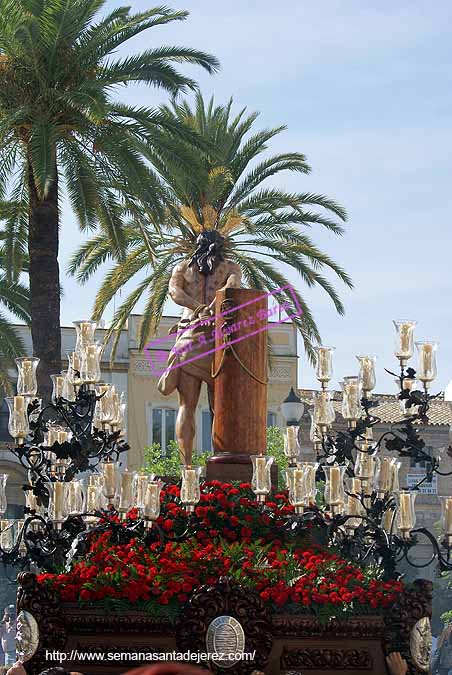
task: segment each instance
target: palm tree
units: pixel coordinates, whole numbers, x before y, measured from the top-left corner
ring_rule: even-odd
[[[346,221],[346,211],[327,196],[306,192],[294,193],[262,184],[268,179],[285,171],[307,174],[310,170],[304,155],[294,152],[261,157],[270,141],[285,127],[251,131],[258,114],[247,114],[245,109],[232,116],[232,103],[215,106],[213,99],[206,107],[202,96],[198,93],[194,110],[187,101],[160,109],[169,120],[194,130],[206,142],[208,150],[203,151],[163,130],[159,148],[147,148],[147,155],[159,173],[165,195],[165,217],[157,223],[144,202],[128,207],[132,214],[125,231],[128,244],[126,257],[110,269],[96,297],[93,317],[99,319],[115,294],[136,275],[140,280],[116,312],[107,338],[122,328],[135,305],[142,296],[147,295],[140,332],[140,347],[156,331],[168,293],[168,284],[172,268],[179,261],[193,255],[196,237],[201,230],[215,228],[225,235],[228,257],[240,265],[246,285],[270,291],[289,285],[285,270],[292,268],[307,287],[320,286],[328,294],[340,315],[344,310],[340,298],[324,272],[329,270],[348,286],[352,286],[350,278],[342,268],[315,245],[305,230],[314,226],[322,226],[339,236],[343,231],[337,220]],[[71,260],[70,270],[83,284],[102,263],[115,258],[101,234],[81,245]],[[304,298],[297,291],[296,296],[303,311],[302,318],[295,319],[310,360],[314,359],[314,346],[321,338],[312,314]],[[289,292],[285,292],[287,301],[293,302]]]
[[[83,231],[99,226],[110,239],[115,255],[120,255],[123,239],[120,216],[121,198],[133,186],[148,203],[154,203],[159,186],[140,153],[139,142],[151,147],[159,138],[153,131],[164,127],[169,134],[170,120],[158,111],[123,104],[114,100],[111,93],[121,85],[141,83],[162,88],[173,95],[195,87],[195,82],[175,69],[175,63],[197,64],[212,73],[218,66],[217,59],[200,51],[176,46],[150,48],[141,53],[121,58],[113,56],[123,44],[146,29],[187,18],[187,12],[158,7],[133,16],[128,7],[119,7],[103,18],[95,19],[106,0],[0,0],[0,199],[21,203],[21,216],[7,220],[4,246],[7,253],[18,255],[14,242],[18,231],[25,225],[28,250],[33,344],[35,355],[41,358],[40,387],[43,394],[48,396],[50,386],[49,373],[60,369],[60,290],[58,257],[61,195],[64,187]]]
[[[2,397],[4,393],[12,394],[12,386],[8,370],[15,367],[14,358],[24,355],[25,347],[22,340],[7,315],[13,315],[26,324],[30,324],[30,305],[28,288],[19,281],[12,281],[10,277],[11,262],[5,256],[4,247],[0,245],[0,308],[0,364],[0,393]],[[0,203],[0,213],[4,210],[10,210],[7,206]],[[20,272],[26,272],[27,267],[25,259]]]

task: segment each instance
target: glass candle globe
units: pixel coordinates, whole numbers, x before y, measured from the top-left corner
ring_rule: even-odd
[[[102,465],[102,475],[103,477],[102,490],[105,497],[111,504],[115,497],[117,491],[119,474],[118,467],[117,463],[112,461],[105,461]]]
[[[115,416],[114,399],[115,389],[113,385],[109,384],[100,384],[96,386],[96,393],[99,398],[96,403],[95,415],[96,421],[100,422],[101,426],[111,423]]]
[[[314,416],[315,424],[319,427],[327,427],[331,426],[335,419],[335,412],[332,399],[332,392],[324,390],[320,391],[314,392]]]
[[[404,536],[408,536],[410,532],[414,529],[416,522],[415,502],[417,494],[417,491],[412,491],[402,490],[397,496],[397,503],[398,507],[397,518],[397,525],[399,530]]]
[[[333,353],[336,348],[329,346],[319,346],[315,348],[317,354],[316,367],[316,378],[320,383],[325,384],[329,382],[333,374]]]
[[[344,504],[345,499],[344,478],[346,467],[337,465],[325,465],[322,467],[326,477],[325,492],[325,501],[331,507],[338,507]]]
[[[271,489],[271,468],[274,458],[268,455],[252,455],[251,459],[253,466],[253,474],[251,486],[256,496],[258,501],[265,501],[265,498],[269,493]]]
[[[87,347],[81,352],[81,380],[86,383],[90,384],[98,382],[101,377],[101,363],[100,361],[102,349],[102,345],[96,343],[85,346]]]
[[[437,366],[436,353],[437,355],[438,342],[434,340],[428,340],[424,341],[420,341],[416,342],[416,346],[418,353],[418,360],[417,378],[425,385],[427,385],[435,380],[437,376]]]
[[[30,400],[29,396],[17,395],[13,397],[8,397],[5,399],[7,403],[9,411],[9,415],[8,430],[11,436],[17,440],[15,441],[23,441],[28,435],[30,431],[28,417],[28,407]]]
[[[134,486],[136,478],[136,472],[130,472],[127,468],[120,474],[120,494],[119,509],[120,513],[126,513],[133,507]]]
[[[38,388],[36,372],[40,359],[36,357],[23,357],[15,359],[18,371],[17,391],[18,395],[27,396],[36,396]]]
[[[452,537],[452,496],[440,496],[441,506],[441,529],[444,535],[448,537]]]
[[[67,509],[66,498],[66,489],[67,483],[58,481],[50,483],[50,495],[49,514],[51,519],[59,526],[67,515],[66,507]]]
[[[9,552],[13,549],[15,541],[14,532],[14,520],[0,520],[0,550],[5,552]]]
[[[405,363],[412,357],[414,349],[414,331],[417,321],[401,320],[393,321],[396,332],[394,355],[403,363]]]
[[[66,485],[66,511],[68,516],[78,515],[84,512],[85,502],[85,493],[84,493],[82,481],[78,480],[71,480]]]
[[[8,478],[8,474],[0,474],[0,517],[4,516],[6,512],[7,508],[6,485]]]
[[[194,508],[200,499],[200,478],[202,470],[200,466],[197,467],[181,466],[182,480],[180,496],[181,501],[187,511],[190,512],[194,511]]]
[[[83,320],[72,322],[76,330],[76,345],[75,352],[81,356],[88,346],[94,344],[95,331],[97,327],[97,322],[90,320]]]
[[[376,384],[376,376],[375,372],[376,360],[376,356],[356,356],[360,366],[359,378],[363,392],[368,394],[375,388]]]
[[[284,433],[284,453],[290,463],[295,463],[299,458],[301,450],[298,438],[299,430],[299,426],[288,426]]]
[[[354,376],[344,377],[343,383],[341,383],[343,395],[342,402],[342,415],[345,420],[349,422],[355,422],[360,418],[362,413],[361,402],[361,385],[359,377]]]
[[[294,467],[289,467],[286,471],[286,478],[288,489],[289,502],[294,507],[296,512],[303,512],[304,507],[308,505],[308,498],[306,486],[306,479],[304,470],[299,465]]]
[[[151,523],[157,520],[160,514],[160,496],[164,483],[159,479],[149,481],[146,491],[144,509],[144,518]]]

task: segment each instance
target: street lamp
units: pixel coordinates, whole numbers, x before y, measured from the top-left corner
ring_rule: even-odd
[[[289,394],[281,405],[281,412],[286,422],[286,426],[298,426],[304,411],[304,406],[301,400],[297,395],[292,386]]]

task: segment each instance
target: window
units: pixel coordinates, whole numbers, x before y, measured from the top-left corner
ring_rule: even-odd
[[[412,458],[410,458],[410,467],[413,468],[425,468],[426,466],[426,461],[424,460],[417,462]],[[434,455],[434,447],[432,446],[425,446],[425,452],[431,457],[435,456]]]
[[[24,506],[19,504],[8,504],[6,513],[5,517],[8,519],[12,519],[16,520],[24,518]]]
[[[277,417],[276,413],[270,411],[268,412],[267,413],[267,427],[277,426]]]
[[[162,408],[152,408],[152,435],[151,439],[152,443],[158,443],[162,450],[166,451],[170,441],[175,440],[175,434],[176,412],[174,409]]]
[[[211,414],[209,409],[207,409],[202,411],[202,426],[201,443],[202,441],[201,450],[203,452],[212,452],[212,437],[211,439],[212,431],[212,419]]]
[[[0,441],[5,441],[10,442],[13,440],[8,432],[9,412],[8,406],[5,399],[4,399],[0,407]]]

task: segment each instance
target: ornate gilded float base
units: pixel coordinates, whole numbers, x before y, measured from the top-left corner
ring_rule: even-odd
[[[119,675],[129,668],[142,663],[136,655],[169,652],[205,652],[214,650],[237,654],[255,652],[254,662],[221,659],[209,666],[214,673],[226,675],[250,675],[254,671],[272,675],[283,673],[297,675],[326,675],[330,672],[340,675],[382,675],[386,672],[384,655],[395,650],[400,651],[409,664],[409,675],[423,675],[428,672],[432,583],[420,580],[408,587],[385,617],[362,616],[343,621],[333,620],[325,624],[311,616],[271,615],[267,606],[254,591],[240,586],[228,579],[221,579],[214,587],[201,587],[194,592],[175,625],[166,619],[153,617],[142,612],[129,612],[125,614],[106,613],[96,608],[83,609],[73,604],[60,604],[52,592],[41,587],[33,574],[25,573],[19,578],[18,609],[30,612],[36,620],[39,630],[39,645],[35,655],[25,664],[28,675],[37,675],[52,663],[51,653],[55,650],[68,654],[65,668],[82,671],[86,675]],[[104,655],[104,660],[90,660],[88,654]],[[107,659],[109,654],[120,654],[120,658]],[[83,659],[76,656],[81,653],[85,654]]]

